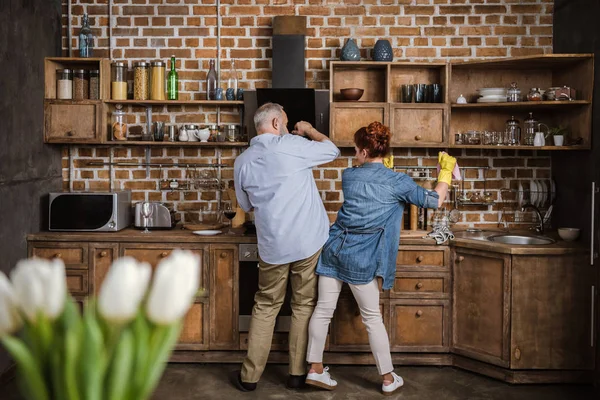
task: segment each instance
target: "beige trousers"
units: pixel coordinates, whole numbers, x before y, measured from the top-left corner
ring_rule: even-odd
[[[358,304],[362,318],[368,333],[370,347],[374,357],[380,376],[394,371],[391,356],[388,336],[384,326],[379,304],[379,288],[376,278],[366,285],[358,285],[348,284]],[[309,337],[307,353],[307,362],[312,363],[322,363],[325,343],[329,325],[337,305],[343,282],[330,277],[320,276],[318,284],[318,302],[309,324]]]
[[[262,261],[259,264],[259,287],[255,296],[255,300],[249,332],[248,352],[242,366],[241,377],[243,382],[253,383],[258,382],[264,370],[271,347],[272,339],[276,318],[284,301],[288,279],[291,279],[291,303],[292,315],[289,336],[289,375],[304,375],[306,371],[305,357],[308,337],[308,324],[316,303],[317,278],[315,271],[321,250],[316,253],[308,258],[287,264],[268,264]]]

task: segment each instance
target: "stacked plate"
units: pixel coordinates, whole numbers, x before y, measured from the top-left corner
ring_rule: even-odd
[[[480,97],[477,100],[478,103],[492,103],[507,102],[507,88],[481,88],[477,90]]]

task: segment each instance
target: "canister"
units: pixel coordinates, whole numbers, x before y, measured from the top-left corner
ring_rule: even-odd
[[[75,69],[73,76],[73,100],[87,100],[89,97],[89,77],[87,71],[84,69]]]
[[[134,63],[134,100],[149,100],[149,76],[148,63],[142,61]]]
[[[99,83],[99,69],[89,70],[89,99],[93,100],[97,100],[100,98],[99,93],[100,88]]]
[[[150,69],[150,100],[165,100],[165,63],[161,61],[152,61]]]
[[[125,63],[121,62],[113,62],[111,65],[111,98],[115,100],[127,100],[127,89],[126,72],[126,68]]]
[[[57,69],[56,72],[56,99],[72,99],[73,86],[72,75],[72,70],[68,69]]]

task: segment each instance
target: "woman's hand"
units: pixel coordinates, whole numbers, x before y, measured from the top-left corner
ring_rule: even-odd
[[[441,168],[438,174],[438,182],[443,182],[449,185],[450,187],[452,179],[452,172],[456,164],[456,158],[451,156],[444,152],[439,152],[438,157],[438,162]]]

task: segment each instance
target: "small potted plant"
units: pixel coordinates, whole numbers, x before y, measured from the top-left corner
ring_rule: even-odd
[[[567,128],[565,128],[559,125],[558,127],[550,127],[548,133],[553,136],[554,144],[556,146],[563,146],[565,137],[568,133],[568,132]]]

